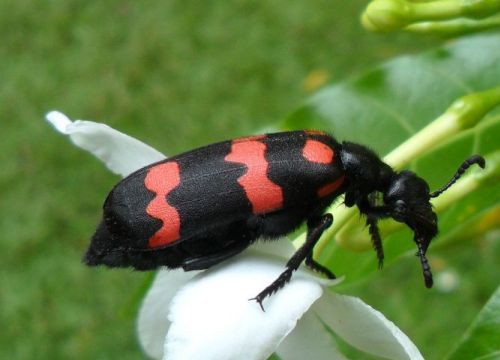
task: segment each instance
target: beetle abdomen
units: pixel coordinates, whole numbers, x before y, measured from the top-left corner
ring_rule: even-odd
[[[128,238],[135,245],[131,247],[155,249],[171,245],[198,236],[210,229],[222,228],[249,218],[300,207],[305,210],[315,206],[318,201],[335,193],[343,183],[343,171],[336,154],[338,144],[330,137],[322,133],[310,133],[302,131],[296,131],[237,139],[203,147],[151,165],[129,176],[113,189],[104,206],[106,223],[110,228],[111,233]]]

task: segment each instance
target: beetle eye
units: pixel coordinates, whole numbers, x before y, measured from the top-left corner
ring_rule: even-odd
[[[404,200],[397,200],[394,204],[394,209],[393,218],[398,221],[403,221],[407,211],[407,206]]]
[[[397,200],[395,204],[395,210],[402,213],[406,212],[407,208],[406,202],[402,200]]]
[[[402,210],[406,210],[406,203],[402,200],[397,200],[395,203],[396,210],[397,209]]]

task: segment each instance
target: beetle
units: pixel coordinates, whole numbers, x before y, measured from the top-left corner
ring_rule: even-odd
[[[272,239],[288,234],[306,221],[307,235],[304,243],[289,260],[282,274],[254,298],[262,306],[262,301],[285,285],[302,262],[312,269],[334,279],[333,273],[313,259],[313,249],[323,232],[334,222],[331,213],[324,214],[327,207],[343,193],[346,207],[356,206],[365,218],[380,267],[383,263],[384,253],[377,223],[380,219],[391,218],[408,226],[413,232],[426,287],[433,287],[432,273],[426,257],[427,247],[438,232],[437,219],[429,200],[438,196],[451,186],[474,163],[484,169],[485,161],[480,155],[473,155],[464,161],[449,182],[440,189],[431,193],[425,180],[410,171],[396,172],[367,147],[347,141],[341,143],[322,131],[304,130],[277,133],[233,139],[206,146],[151,164],[136,171],[120,181],[110,192],[103,205],[103,216],[84,257],[84,262],[90,266],[131,267],[137,270],[152,270],[164,266],[171,268],[182,268],[186,271],[207,269],[241,252],[260,237]],[[377,202],[375,194],[382,198]]]

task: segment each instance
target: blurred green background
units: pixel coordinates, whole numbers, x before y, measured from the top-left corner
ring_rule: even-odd
[[[254,132],[277,123],[326,81],[340,81],[370,66],[400,54],[416,53],[440,44],[443,40],[416,38],[410,35],[376,36],[360,28],[358,18],[367,0],[269,1],[143,1],[51,1],[3,0],[0,4],[0,128],[2,135],[0,145],[0,230],[0,322],[0,359],[134,359],[143,357],[136,340],[134,302],[144,285],[146,274],[124,270],[88,269],[79,261],[99,218],[101,202],[117,179],[92,157],[73,146],[44,122],[43,117],[48,110],[59,109],[71,117],[101,121],[145,141],[169,155],[204,144]],[[456,263],[471,270],[455,290],[448,293],[424,289],[413,259],[405,259],[382,271],[381,275],[348,289],[393,319],[416,343],[428,359],[441,358],[460,336],[496,286],[494,279],[500,252],[497,245],[481,252],[488,238],[474,246],[456,247],[446,258],[436,255],[434,262],[452,269]]]

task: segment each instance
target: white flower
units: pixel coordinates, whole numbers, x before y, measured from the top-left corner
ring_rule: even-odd
[[[281,240],[257,244],[235,257],[203,272],[184,272],[180,270],[160,270],[140,309],[138,324],[139,339],[146,353],[153,358],[175,360],[266,359],[275,351],[282,360],[299,359],[345,359],[331,334],[335,333],[346,342],[356,348],[374,355],[391,359],[424,359],[418,350],[405,334],[379,312],[357,298],[333,293],[327,288],[338,282],[321,279],[301,268],[293,276],[291,282],[282,289],[264,301],[265,313],[257,303],[249,300],[275,280],[284,269],[284,265],[294,250],[290,241]],[[124,176],[150,163],[163,159],[164,155],[143,143],[102,124],[89,121],[71,121],[64,114],[54,111],[47,114],[47,120],[60,132],[68,136],[78,146],[90,152],[106,164],[111,171]]]

